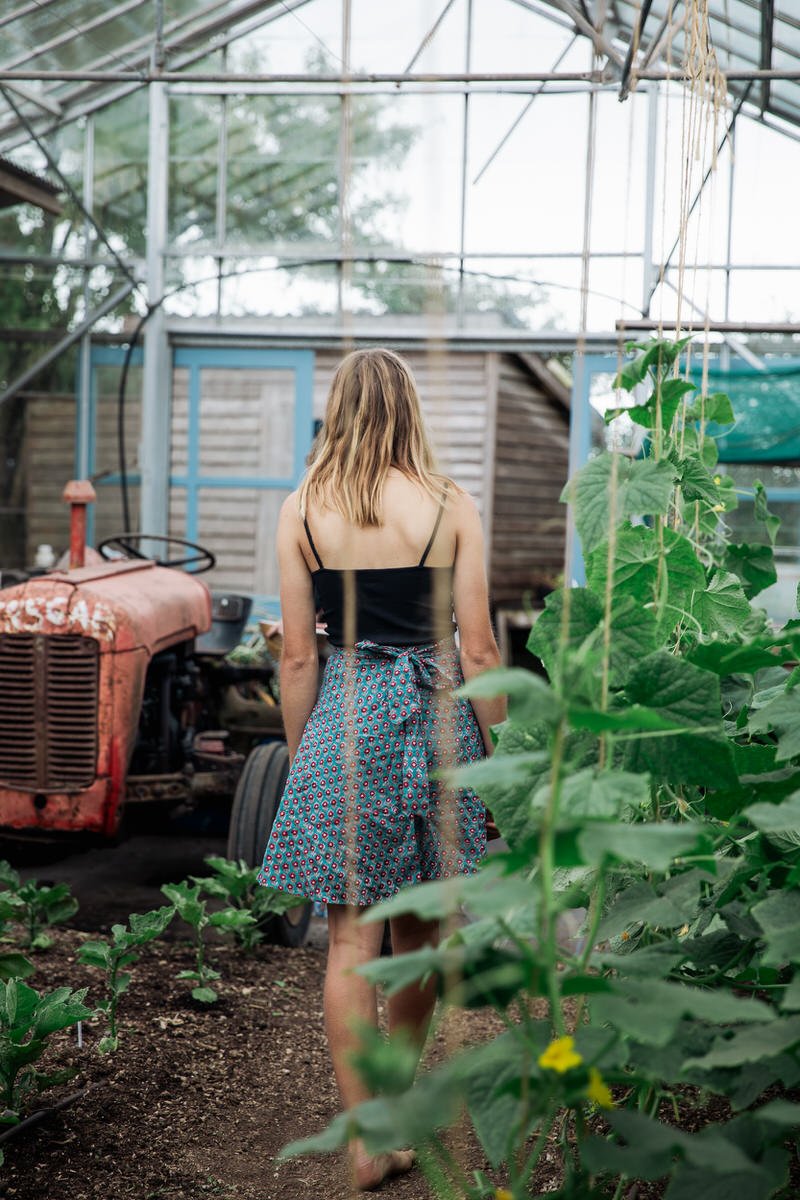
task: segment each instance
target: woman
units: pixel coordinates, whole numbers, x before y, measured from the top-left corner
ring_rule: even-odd
[[[328,903],[329,954],[324,993],[325,1024],[342,1104],[347,1110],[369,1096],[348,1058],[359,1043],[350,1023],[377,1023],[376,990],[352,969],[380,954],[382,926],[355,921],[360,910],[411,883],[474,871],[485,851],[484,808],[472,791],[451,792],[431,777],[435,769],[491,754],[490,726],[504,719],[504,702],[497,700],[456,701],[450,694],[463,681],[500,662],[490,622],[481,525],[475,504],[463,490],[435,471],[413,376],[404,360],[387,349],[367,349],[348,354],[335,373],[314,458],[300,487],[282,505],[277,536],[284,638],[280,669],[282,706],[291,765],[283,798],[266,849],[258,883]],[[405,1030],[422,1049],[435,1001],[435,988],[413,985],[388,1000],[390,1032]],[[414,1152],[404,1150],[371,1158],[359,1142],[350,1147],[354,1181],[362,1189],[376,1188],[386,1176],[410,1169]],[[390,921],[393,952],[401,954],[438,941],[438,924],[407,915]],[[319,694],[315,615],[321,608],[332,647]],[[455,645],[453,612],[460,637]]]

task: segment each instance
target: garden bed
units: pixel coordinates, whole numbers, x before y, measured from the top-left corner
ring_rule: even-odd
[[[80,1069],[74,1080],[47,1091],[33,1108],[46,1106],[90,1083],[97,1084],[84,1097],[7,1142],[0,1195],[20,1200],[195,1200],[203,1196],[248,1200],[334,1200],[351,1196],[345,1174],[335,1158],[319,1157],[274,1164],[275,1154],[291,1139],[321,1130],[337,1111],[337,1095],[322,1028],[321,1001],[325,951],[320,945],[294,950],[262,945],[252,957],[227,944],[213,943],[208,957],[221,973],[218,1004],[207,1006],[194,1001],[176,973],[194,962],[190,946],[170,938],[144,948],[129,989],[120,1002],[120,1047],[118,1053],[100,1057],[94,1049],[103,1031],[102,1023],[83,1023],[83,1049],[78,1048],[75,1028],[55,1034],[41,1069],[72,1064]],[[76,947],[97,934],[70,928],[54,928],[52,949],[34,956],[36,971],[27,982],[40,991],[67,984],[73,988],[88,986],[87,1004],[101,999],[100,974],[75,959]],[[481,1041],[497,1033],[498,1023],[490,1013],[461,1013],[451,1016],[447,1040]],[[390,1185],[397,1200],[424,1200],[430,1193],[419,1171]],[[488,1166],[476,1141],[456,1131],[459,1155],[470,1170]],[[431,1053],[442,1054],[444,1034],[440,1033]]]

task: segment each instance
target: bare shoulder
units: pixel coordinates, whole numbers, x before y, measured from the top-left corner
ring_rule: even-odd
[[[290,525],[295,524],[300,525],[301,519],[299,505],[299,490],[295,490],[286,497],[281,506],[279,514],[279,519],[282,524]]]
[[[470,493],[457,485],[454,485],[448,498],[448,508],[457,525],[466,529],[480,526],[481,519],[477,503]]]

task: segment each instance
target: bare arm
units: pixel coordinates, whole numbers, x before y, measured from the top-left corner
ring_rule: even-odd
[[[484,562],[484,540],[479,513],[473,500],[466,493],[456,495],[456,549],[453,588],[455,616],[459,631],[460,659],[465,682],[487,669],[500,665],[500,655],[491,625],[488,596],[488,586]],[[489,729],[506,718],[506,697],[498,697],[491,699],[474,699],[472,703],[482,734],[487,755],[491,755],[493,749]]]
[[[315,628],[315,610],[311,577],[300,547],[299,537],[302,526],[297,510],[296,494],[292,493],[283,504],[278,522],[277,547],[280,578],[280,594],[283,630],[283,646],[280,663],[281,706],[290,759],[294,758],[306,724],[316,700],[318,688],[318,655]]]

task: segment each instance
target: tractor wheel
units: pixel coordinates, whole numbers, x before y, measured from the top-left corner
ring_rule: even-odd
[[[277,741],[256,746],[248,756],[238,783],[232,805],[227,847],[227,857],[234,860],[243,859],[249,867],[260,866],[282,795],[289,769],[288,749],[285,743]],[[299,947],[305,942],[313,907],[310,902],[302,902],[296,907],[276,916],[270,916],[259,926],[269,942],[291,947]]]

